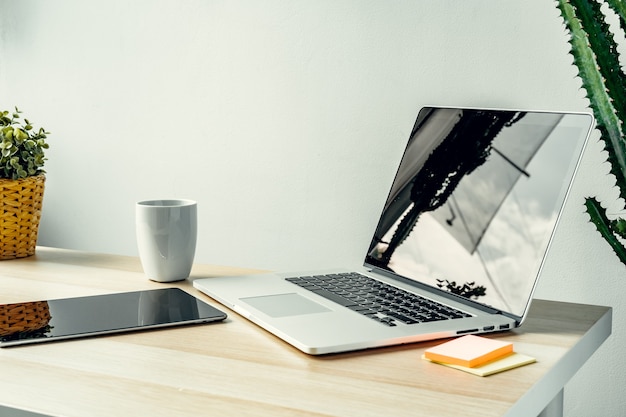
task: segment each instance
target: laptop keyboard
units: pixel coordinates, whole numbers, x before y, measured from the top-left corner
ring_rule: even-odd
[[[466,313],[363,275],[354,273],[345,273],[285,278],[286,280],[370,318],[388,326],[395,326],[399,323],[410,324],[453,319],[472,316]]]

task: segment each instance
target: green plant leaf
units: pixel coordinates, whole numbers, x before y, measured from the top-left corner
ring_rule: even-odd
[[[622,263],[626,264],[626,249],[624,246],[612,232],[609,219],[607,218],[605,209],[601,205],[597,199],[593,198],[587,198],[585,205],[592,222],[603,237],[609,244]]]
[[[35,129],[28,119],[24,118],[22,123],[20,120],[21,116],[20,110],[16,107],[14,112],[4,111],[0,112],[0,148],[1,152],[0,167],[0,178],[24,178],[28,176],[44,173],[43,166],[46,159],[44,156],[44,150],[49,148],[46,138],[48,133],[44,128],[39,128],[35,134]]]
[[[619,50],[605,17],[601,2],[594,0],[558,0],[558,6],[567,28],[571,35],[570,41],[572,55],[592,109],[608,155],[608,159],[621,198],[626,199],[626,143],[623,124],[626,119],[626,76],[620,64]],[[626,237],[626,219],[609,220],[603,207],[596,198],[588,198],[585,203],[586,210],[597,229],[623,263],[626,264],[626,250],[622,242],[618,237]],[[626,30],[626,3],[622,0],[607,0],[607,4],[618,16],[622,31]]]
[[[565,22],[571,34],[570,43],[572,47],[571,52],[583,83],[583,87],[586,91],[607,151],[609,155],[609,161],[611,165],[611,172],[615,175],[621,197],[626,199],[626,148],[619,118],[613,103],[614,99],[609,94],[604,82],[604,75],[600,72],[601,64],[607,73],[622,72],[618,62],[612,59],[607,59],[607,54],[602,52],[600,64],[596,60],[596,56],[590,45],[590,38],[594,38],[594,45],[599,49],[605,48],[612,52],[614,48],[608,40],[613,38],[603,33],[609,29],[606,25],[594,25],[591,21],[600,18],[589,3],[598,4],[592,0],[572,0],[571,4],[566,0],[559,0],[559,7]],[[623,94],[624,90],[616,87],[614,91],[618,94]],[[582,19],[587,23],[582,24],[577,13],[582,14]],[[594,30],[589,34],[584,30]],[[571,5],[576,3],[576,9]],[[600,37],[603,41],[599,42]]]
[[[626,31],[626,2],[622,0],[607,0],[607,3],[614,12],[619,16],[620,26],[623,31]]]

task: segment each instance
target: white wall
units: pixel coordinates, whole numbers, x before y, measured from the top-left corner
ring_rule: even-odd
[[[19,106],[32,121],[51,130],[46,197],[39,244],[78,249],[135,255],[134,202],[144,198],[189,197],[199,201],[200,232],[196,259],[201,262],[282,270],[333,266],[347,262],[360,263],[418,108],[426,104],[580,110],[587,108],[568,50],[566,33],[554,4],[544,0],[279,1],[263,0],[134,0],[85,1],[0,0],[0,108]],[[590,145],[538,291],[539,297],[614,306],[614,334],[566,388],[567,416],[620,416],[625,408],[626,365],[617,360],[625,340],[622,295],[626,293],[626,272],[594,231],[583,213],[582,198],[597,193],[617,208],[599,144],[594,140]]]

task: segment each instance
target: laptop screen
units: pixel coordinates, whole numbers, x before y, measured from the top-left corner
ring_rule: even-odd
[[[585,142],[593,123],[592,115],[583,114],[472,109],[435,108],[429,107],[421,110],[417,118],[366,257],[366,264],[509,313],[522,318],[529,303],[551,237]]]

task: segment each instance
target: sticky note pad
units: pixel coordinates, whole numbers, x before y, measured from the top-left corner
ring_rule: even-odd
[[[483,377],[522,366],[536,362],[535,358],[515,352],[504,357],[473,368],[458,365],[436,362],[432,362],[456,369]],[[424,356],[421,357],[424,359],[429,360]]]
[[[424,354],[425,358],[433,361],[438,362],[463,366],[471,368],[502,357],[509,354],[513,353],[513,344],[509,342],[500,341],[472,335],[467,335],[441,344],[426,350]]]

